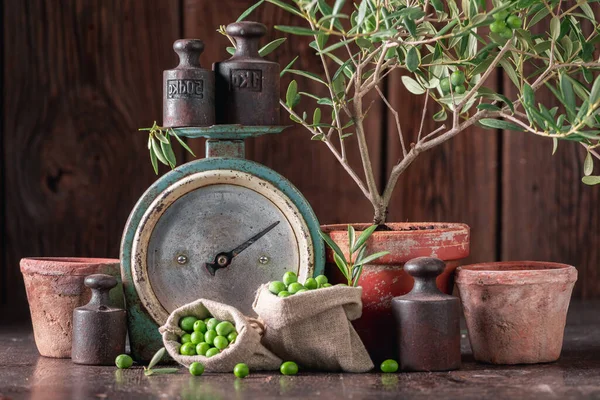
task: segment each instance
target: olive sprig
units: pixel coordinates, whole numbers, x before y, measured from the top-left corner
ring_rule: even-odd
[[[190,148],[175,132],[172,128],[160,127],[155,120],[151,128],[140,128],[139,131],[149,131],[148,145],[147,145],[150,155],[152,165],[155,172],[158,176],[158,162],[168,166],[172,169],[175,167],[177,162],[175,154],[173,151],[170,138],[173,137],[178,141],[185,150],[195,157],[194,153]]]
[[[344,253],[331,237],[327,234],[321,231],[320,232],[321,237],[334,252],[334,261],[341,272],[347,280],[349,286],[357,286],[363,269],[363,265],[374,261],[377,259],[390,253],[389,251],[378,252],[370,255],[366,255],[366,245],[369,238],[374,232],[378,226],[374,224],[366,229],[357,237],[354,228],[348,224],[348,260],[345,256]]]

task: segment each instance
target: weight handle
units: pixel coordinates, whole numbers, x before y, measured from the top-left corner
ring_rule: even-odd
[[[174,42],[173,47],[174,51],[179,55],[179,64],[176,69],[190,69],[201,68],[200,61],[199,59],[204,49],[204,43],[198,39],[181,39]]]
[[[404,270],[414,278],[415,282],[412,293],[436,294],[440,293],[436,283],[436,279],[445,269],[445,263],[439,259],[431,257],[418,257],[407,262],[404,266]]]
[[[85,286],[92,290],[92,296],[88,304],[90,306],[104,307],[103,309],[110,307],[110,290],[117,286],[118,282],[116,278],[110,275],[102,274],[94,274],[86,277],[84,281]]]
[[[233,57],[241,57],[260,58],[259,52],[259,46],[260,38],[266,34],[267,30],[266,26],[257,22],[243,21],[240,22],[229,24],[226,29],[227,34],[233,37],[236,43],[236,51]]]

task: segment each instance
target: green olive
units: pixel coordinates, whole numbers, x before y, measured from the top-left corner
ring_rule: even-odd
[[[490,25],[490,29],[492,32],[500,34],[508,30],[508,28],[505,22],[503,21],[495,21]]]
[[[454,87],[454,93],[459,94],[464,94],[466,90],[465,86],[464,85],[461,85]]]
[[[521,28],[522,24],[522,19],[515,15],[510,15],[506,21],[506,25],[507,24],[509,28],[516,29],[517,29]]]
[[[450,81],[454,87],[461,85],[465,82],[465,75],[462,71],[458,70],[457,70],[452,73],[450,77]]]

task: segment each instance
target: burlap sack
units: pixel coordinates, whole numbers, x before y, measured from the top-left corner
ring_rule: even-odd
[[[361,288],[337,286],[309,291],[283,298],[274,295],[268,289],[268,285],[263,285],[258,291],[252,308],[265,323],[264,345],[285,361],[294,361],[304,368],[328,371],[365,372],[371,370],[374,366],[361,340],[350,322],[360,317],[362,313]]]
[[[200,299],[181,307],[172,312],[165,324],[158,329],[162,335],[164,346],[171,357],[181,364],[187,367],[194,362],[199,362],[203,364],[207,372],[232,372],[235,365],[239,363],[246,363],[251,370],[278,370],[282,361],[261,344],[261,336],[265,332],[261,322],[245,316],[235,308],[218,302],[204,299]],[[185,333],[178,325],[181,318],[187,316],[194,316],[200,319],[205,319],[210,315],[220,320],[230,321],[235,325],[238,335],[237,340],[220,353],[209,358],[200,355],[192,356],[184,356],[178,353],[180,346],[179,337]]]

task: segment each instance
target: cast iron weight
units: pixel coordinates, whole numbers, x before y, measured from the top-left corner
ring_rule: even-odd
[[[395,297],[392,301],[392,306],[397,328],[400,369],[404,371],[444,371],[458,369],[461,363],[460,342],[460,306],[458,298],[441,292],[436,285],[436,277],[444,271],[445,267],[444,262],[436,258],[420,257],[409,261],[404,266],[404,270],[413,276],[415,282],[412,290],[407,295]]]
[[[266,34],[267,30],[266,26],[257,22],[243,21],[229,24],[226,29],[227,34],[234,38],[236,43],[236,52],[231,58],[213,65],[216,81],[216,119],[218,124],[239,124],[249,126],[271,126],[279,124],[279,89],[280,85],[279,64],[261,58],[259,54],[260,38]]]
[[[122,309],[111,307],[109,293],[118,283],[115,277],[103,274],[96,274],[85,277],[84,284],[92,290],[92,297],[87,305],[76,308],[73,313],[73,330],[71,358],[74,363],[90,365],[113,365],[117,356],[125,352],[125,343],[127,330],[126,325],[126,311]]]
[[[163,85],[164,89],[163,100],[163,127],[199,127],[215,125],[215,81],[213,72],[200,66],[199,58],[204,49],[204,43],[197,39],[181,39],[174,42],[173,48],[179,57],[179,64],[176,68],[163,71]]]

